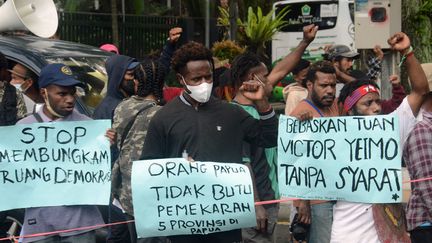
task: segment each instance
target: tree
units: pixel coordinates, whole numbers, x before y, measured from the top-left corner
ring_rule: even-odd
[[[114,45],[119,46],[119,31],[118,18],[117,1],[115,0],[111,0],[111,15],[113,40]]]
[[[248,9],[248,14],[245,20],[243,21],[239,18],[237,21],[239,27],[238,30],[237,40],[241,45],[246,47],[248,50],[252,50],[262,57],[266,62],[270,60],[266,53],[266,44],[271,41],[274,35],[282,28],[288,24],[284,19],[289,10],[287,7],[277,13],[273,19],[274,10],[273,9],[264,15],[262,9],[259,7],[256,8],[256,14],[251,6]],[[221,16],[218,20],[219,25],[227,27],[231,23],[226,19],[229,18],[228,10],[219,7],[220,15]]]
[[[424,63],[428,62],[432,62],[432,0],[406,0],[402,2],[402,27],[403,31],[407,33],[412,40],[412,46],[414,47],[415,53],[419,60]]]

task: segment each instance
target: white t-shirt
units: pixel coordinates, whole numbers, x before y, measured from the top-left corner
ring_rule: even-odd
[[[375,228],[372,209],[372,204],[362,203],[357,203],[342,201],[337,201],[334,207],[333,214],[333,222],[331,236],[331,243],[371,243],[380,242]],[[399,107],[390,114],[399,118],[400,148],[400,154],[404,144],[409,134],[416,124],[417,120],[413,113],[406,97],[405,97]]]

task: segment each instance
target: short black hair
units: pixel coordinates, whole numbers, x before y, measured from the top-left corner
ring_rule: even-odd
[[[212,67],[214,67],[214,65],[211,51],[199,42],[190,41],[176,50],[172,58],[172,69],[177,73],[183,73],[186,66],[188,62],[193,61],[208,60]]]
[[[235,57],[232,64],[231,69],[231,76],[230,78],[232,83],[236,88],[240,87],[245,80],[245,76],[252,68],[260,66],[262,62],[258,56],[257,54],[248,51]]]
[[[300,60],[297,65],[296,65],[292,71],[293,74],[296,75],[301,71],[307,68],[311,65],[310,61],[309,61],[305,59],[300,59]]]
[[[365,72],[358,70],[351,70],[348,74],[356,80],[369,80],[369,78]]]
[[[307,81],[310,81],[314,83],[317,77],[316,78],[316,74],[318,71],[324,73],[331,74],[335,74],[336,72],[335,68],[334,67],[331,62],[324,60],[320,61],[318,61],[310,65],[306,78]]]
[[[344,85],[344,86],[340,92],[338,100],[338,102],[344,104],[345,100],[358,88],[364,85],[371,85],[379,89],[379,87],[374,81],[367,79],[363,79],[361,80],[356,80],[348,83]]]

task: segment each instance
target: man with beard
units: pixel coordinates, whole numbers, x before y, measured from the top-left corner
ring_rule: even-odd
[[[308,97],[300,102],[289,115],[297,117],[334,117],[339,115],[337,104],[335,97],[336,91],[336,71],[332,64],[328,61],[319,61],[310,66],[309,70],[306,77],[306,86],[308,90]],[[294,203],[294,205],[298,210],[298,217],[301,223],[311,224],[309,236],[307,242],[329,242],[330,238],[332,221],[332,209],[335,202],[329,201],[324,201],[314,200],[310,201],[306,200],[299,200]]]
[[[344,45],[334,45],[329,48],[326,60],[327,59],[332,62],[336,72],[337,80],[341,83],[347,83],[355,80],[356,79],[349,74],[352,68],[354,60],[360,57],[359,53],[352,51],[348,46]]]

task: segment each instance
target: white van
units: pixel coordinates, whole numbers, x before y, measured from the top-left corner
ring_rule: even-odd
[[[304,58],[313,60],[317,60],[321,59],[321,54],[324,52],[323,47],[329,44],[343,44],[349,46],[352,50],[354,46],[354,0],[285,0],[274,3],[273,7],[276,13],[288,5],[289,11],[284,20],[288,21],[289,25],[276,34],[272,41],[272,61],[274,62],[287,55],[292,49],[296,47],[303,37],[303,26],[313,23],[319,26],[319,30],[315,39],[310,45],[305,53]]]

